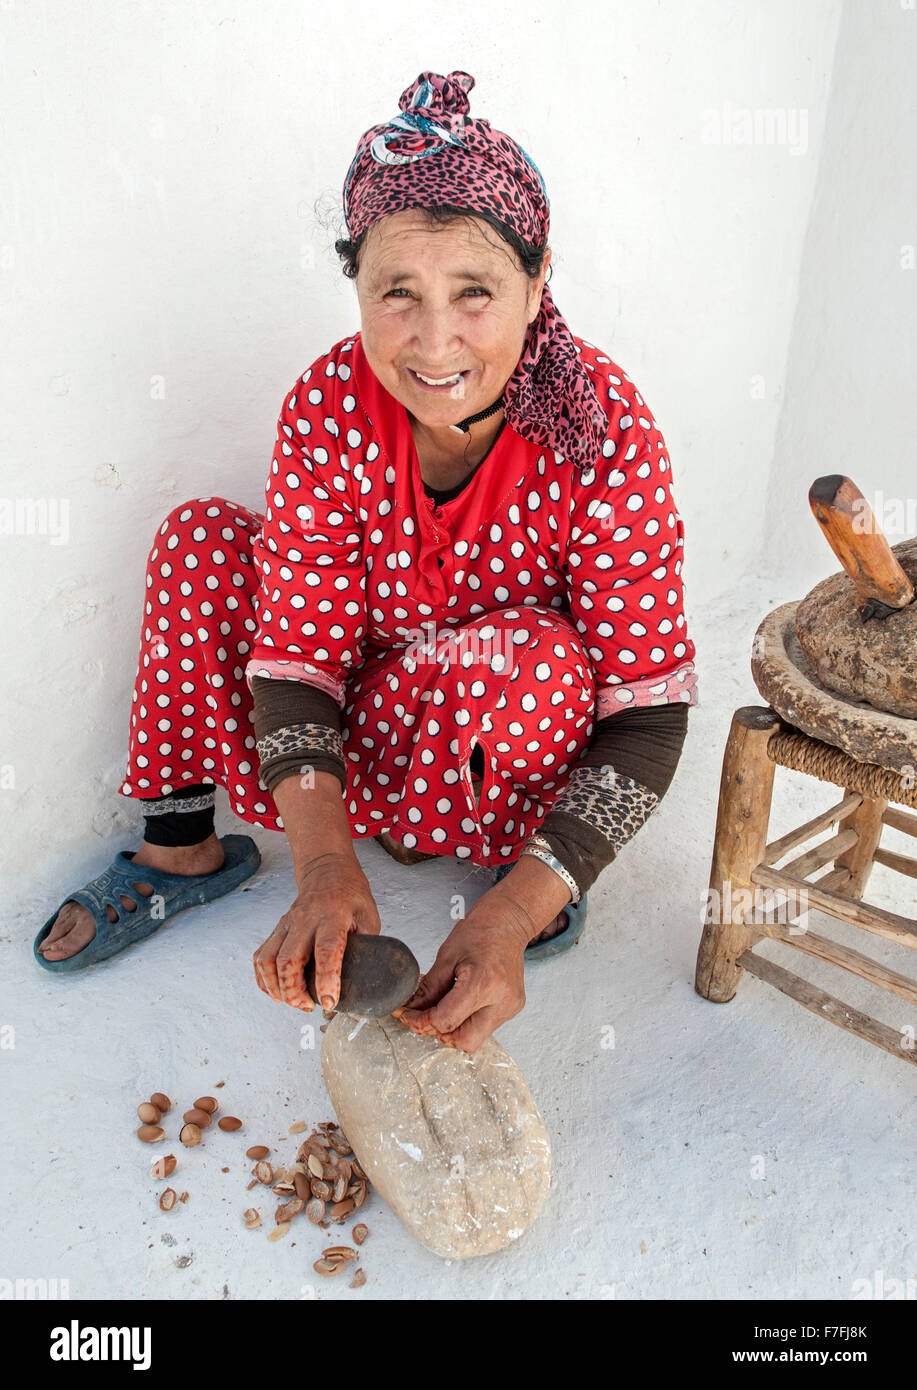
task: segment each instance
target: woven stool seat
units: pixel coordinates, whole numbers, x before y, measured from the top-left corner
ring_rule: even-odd
[[[874,798],[880,797],[917,808],[917,785],[911,785],[913,779],[907,775],[907,764],[900,773],[883,766],[859,761],[840,749],[801,733],[783,728],[772,735],[768,742],[768,756],[777,764],[864,794]]]

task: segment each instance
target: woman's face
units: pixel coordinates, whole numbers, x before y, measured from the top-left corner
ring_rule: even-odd
[[[381,383],[416,418],[432,429],[453,424],[489,406],[498,398],[521,357],[527,327],[538,315],[550,250],[538,279],[531,280],[520,267],[512,250],[489,225],[473,217],[431,228],[420,211],[409,209],[385,217],[371,226],[361,249],[356,284],[361,315],[361,341],[368,363]],[[418,375],[446,384],[429,387]]]

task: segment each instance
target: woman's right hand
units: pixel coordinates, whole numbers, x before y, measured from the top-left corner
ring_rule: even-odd
[[[349,933],[380,934],[381,919],[367,879],[354,852],[323,853],[305,866],[300,876],[299,895],[252,959],[258,987],[274,1000],[311,1013],[317,1003],[332,1009],[339,998],[341,965]],[[311,998],[305,984],[305,966],[314,955],[317,1001]]]

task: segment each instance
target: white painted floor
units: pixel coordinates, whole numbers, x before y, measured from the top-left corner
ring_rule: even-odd
[[[723,746],[734,707],[759,702],[747,665],[752,636],[763,612],[793,597],[751,578],[744,588],[693,619],[702,695],[675,782],[657,813],[590,891],[590,925],[573,953],[528,968],[526,1009],[498,1034],[529,1082],[553,1141],[553,1188],[538,1222],[505,1253],[469,1262],[443,1262],[418,1245],[374,1195],[362,1213],[371,1230],[362,1262],[369,1282],[358,1292],[314,1274],[311,1264],[328,1238],[299,1218],[284,1242],[268,1242],[274,1202],[247,1193],[246,1146],[262,1141],[291,1162],[299,1141],[286,1133],[293,1122],[331,1119],[316,1048],[302,1047],[305,1016],[271,1002],[254,987],[250,956],[288,906],[295,889],[284,838],[256,830],[265,863],[246,891],[179,916],[150,941],[81,977],[50,978],[31,959],[32,938],[55,904],[42,899],[4,926],[2,1024],[15,1028],[15,1045],[0,1048],[4,1082],[3,1186],[11,1195],[0,1235],[0,1277],[66,1280],[70,1298],[456,1299],[853,1298],[881,1279],[917,1279],[917,1246],[913,1236],[914,1070],[837,1029],[750,977],[729,1006],[712,1005],[692,990],[702,897],[707,882]],[[473,900],[490,885],[486,873],[446,859],[403,869],[369,839],[358,844],[387,931],[406,939],[426,969],[448,927],[449,896],[461,890]],[[801,956],[788,965],[898,1028],[917,1023],[917,1010]],[[777,774],[772,837],[832,803],[833,790],[781,769]],[[208,1131],[200,1148],[185,1151],[177,1141],[179,1111],[210,1091],[246,1123],[239,1135]],[[151,1148],[136,1141],[135,1105],[159,1089],[179,1104],[167,1118],[170,1144]],[[908,970],[908,953],[812,913],[810,925]],[[179,1156],[172,1184],[191,1198],[169,1214],[159,1212],[149,1164],[162,1151]],[[907,881],[880,867],[870,884],[870,900],[899,911],[915,912]],[[269,1219],[261,1231],[245,1231],[240,1213],[252,1203]],[[246,829],[225,809],[217,819],[220,833]],[[770,942],[763,951],[777,960],[787,949]]]

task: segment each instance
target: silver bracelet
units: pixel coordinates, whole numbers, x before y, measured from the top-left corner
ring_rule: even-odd
[[[528,854],[538,858],[547,864],[562,878],[569,888],[571,893],[571,906],[580,901],[581,895],[575,880],[558,860],[551,851],[547,841],[538,836],[530,836],[520,854]]]

